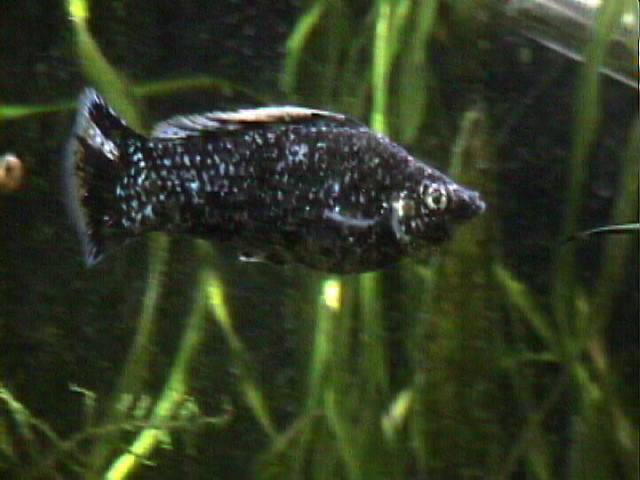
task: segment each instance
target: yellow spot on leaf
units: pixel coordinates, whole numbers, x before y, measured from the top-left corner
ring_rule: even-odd
[[[337,311],[341,308],[341,283],[337,280],[331,279],[324,282],[323,293],[324,301],[327,307],[328,307],[332,310]]]

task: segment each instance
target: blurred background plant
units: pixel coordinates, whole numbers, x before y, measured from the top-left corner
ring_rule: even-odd
[[[296,268],[279,286],[266,267],[267,291],[282,288],[277,309],[269,312],[271,302],[211,244],[197,241],[194,247],[170,248],[168,237],[152,234],[145,245],[146,279],[139,279],[141,303],[123,341],[131,346],[115,367],[119,372],[102,396],[75,386],[84,398],[85,420],[80,429],[69,429],[75,421],[58,422],[69,435],[65,439],[39,417],[48,414],[44,405],[30,412],[0,383],[0,465],[31,478],[123,478],[138,475],[173,478],[172,463],[156,450],[182,431],[221,454],[212,444],[242,445],[251,451],[226,455],[238,462],[252,460],[251,472],[259,478],[375,479],[412,478],[638,478],[637,296],[625,300],[625,285],[638,286],[638,235],[604,237],[596,249],[575,242],[560,247],[561,239],[580,229],[589,210],[589,170],[597,172],[603,159],[616,165],[614,195],[603,218],[620,223],[638,218],[640,129],[637,111],[626,117],[605,102],[637,97],[637,90],[599,76],[612,38],[631,7],[629,0],[604,1],[579,64],[559,62],[519,90],[505,78],[533,74],[537,63],[551,59],[530,43],[515,44],[515,63],[498,48],[507,31],[503,2],[488,0],[316,0],[308,2],[288,35],[280,84],[283,94],[259,92],[224,78],[200,75],[160,81],[132,82],[106,59],[90,30],[89,4],[82,0],[67,1],[74,50],[85,77],[138,131],[148,130],[147,100],[155,96],[174,96],[202,90],[255,103],[289,102],[319,106],[359,117],[484,196],[489,209],[425,264],[407,262],[387,272],[337,278]],[[514,248],[513,224],[536,222],[553,216],[545,262],[538,262],[529,242]],[[74,101],[42,105],[0,105],[0,121],[27,122],[32,116],[72,110]],[[257,328],[268,321],[295,330],[293,355],[283,360],[261,344],[282,341],[276,328],[270,338]],[[524,201],[514,189],[528,189],[518,179],[539,188],[539,171],[564,178],[537,192],[546,204]],[[544,124],[538,98],[551,108],[571,107]],[[240,304],[251,298],[268,306],[244,316]],[[200,403],[221,407],[223,413],[213,418],[200,413]],[[175,272],[176,265],[196,273],[187,282]],[[166,300],[177,285],[186,292],[179,301]],[[611,138],[625,139],[609,159]],[[551,136],[554,151],[534,134]],[[210,433],[198,427],[212,423],[222,427]],[[113,278],[131,273],[120,264]],[[575,86],[566,80],[566,69],[576,76]],[[78,408],[65,402],[65,417]],[[157,465],[142,467],[162,456]],[[283,371],[293,379],[280,381]],[[220,369],[232,372],[230,381]]]

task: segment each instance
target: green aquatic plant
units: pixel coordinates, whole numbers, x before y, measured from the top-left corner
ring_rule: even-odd
[[[546,313],[525,284],[519,281],[500,263],[495,266],[496,278],[504,290],[515,319],[522,318],[543,342],[545,350],[537,353],[525,351],[512,357],[513,380],[524,409],[532,410],[533,379],[520,373],[527,361],[559,365],[565,373],[558,378],[547,399],[530,418],[534,419],[525,430],[499,478],[507,478],[515,468],[518,457],[525,456],[533,473],[542,478],[553,478],[550,462],[549,436],[544,433],[541,422],[562,391],[569,390],[575,396],[577,405],[570,468],[570,478],[600,477],[610,478],[620,462],[626,478],[637,478],[638,431],[621,408],[619,400],[611,385],[611,374],[604,345],[604,329],[611,321],[616,289],[624,279],[626,263],[633,260],[632,237],[607,238],[604,249],[602,267],[595,285],[589,293],[580,285],[576,271],[576,246],[561,249],[558,241],[552,312]],[[580,86],[576,93],[576,121],[570,167],[571,184],[568,193],[562,234],[566,237],[577,230],[579,212],[584,200],[582,189],[586,176],[586,160],[597,131],[600,106],[598,69],[615,26],[620,18],[624,2],[608,2],[598,17],[597,31],[588,48]],[[639,177],[637,153],[640,149],[640,122],[637,116],[630,129],[626,150],[622,156],[622,165],[616,199],[612,212],[612,223],[622,223],[638,215]],[[612,425],[604,430],[601,425]]]
[[[405,267],[407,312],[427,310],[428,320],[418,321],[408,344],[414,355],[412,382],[397,392],[389,390],[388,344],[384,339],[384,313],[374,299],[382,297],[382,283],[378,275],[363,280],[357,299],[363,307],[340,321],[356,323],[358,334],[373,339],[374,353],[365,361],[376,373],[370,378],[364,369],[353,374],[362,381],[355,388],[384,392],[377,411],[347,413],[372,426],[382,421],[388,448],[409,432],[415,460],[385,455],[386,466],[397,472],[416,460],[422,472],[437,478],[468,477],[510,478],[524,461],[531,478],[558,478],[555,466],[559,460],[544,422],[566,394],[581,400],[571,468],[572,478],[583,478],[586,471],[598,472],[602,478],[612,475],[621,460],[629,479],[638,477],[631,461],[638,454],[637,429],[624,413],[612,387],[601,334],[612,309],[615,287],[622,282],[632,238],[611,238],[605,247],[603,270],[592,295],[587,295],[576,278],[575,249],[557,249],[552,319],[534,299],[527,285],[515,279],[497,256],[500,237],[495,214],[488,212],[467,229],[465,239],[457,239],[426,267]],[[430,37],[437,28],[436,18],[439,2],[374,2],[360,23],[349,18],[349,2],[313,1],[291,36],[283,82],[286,91],[295,98],[307,93],[303,50],[327,67],[326,78],[341,79],[345,75],[370,88],[370,122],[373,128],[411,142],[429,105],[426,86],[435,94],[425,53]],[[599,15],[597,30],[587,51],[580,88],[576,89],[574,143],[570,161],[570,184],[562,233],[576,232],[586,176],[586,160],[598,130],[599,70],[610,37],[623,11],[623,1],[609,2]],[[486,121],[481,110],[467,114],[452,155],[451,173],[487,196],[489,206],[498,204],[496,181],[490,174],[494,155]],[[327,383],[325,404],[318,400],[314,417],[305,413],[261,463],[268,472],[287,449],[297,452],[327,447],[327,429],[316,446],[311,434],[303,434],[312,422],[322,422],[323,413],[339,450],[359,453],[361,438],[335,415],[337,397],[348,412],[349,399],[333,396],[334,385]],[[631,130],[612,221],[623,222],[637,216],[638,182],[638,120]],[[345,80],[341,82],[355,103],[337,94],[306,97],[365,117],[365,99]],[[354,479],[362,474],[352,456],[341,457],[345,468],[312,469],[317,478],[335,478],[335,469]],[[539,375],[536,365],[555,364],[564,372],[553,378],[541,400],[535,388]],[[328,24],[338,14],[352,35],[337,47],[329,38]],[[443,2],[461,23],[472,21],[479,5]],[[499,427],[506,408],[522,419],[516,439]],[[505,307],[514,320],[515,344],[506,344],[500,332]],[[530,351],[529,327],[540,335],[546,351]],[[285,471],[296,472],[307,457],[297,454],[287,459]],[[588,454],[597,467],[586,464],[582,445],[600,450]],[[615,437],[617,454],[600,446]],[[504,380],[511,382],[512,399],[504,398]],[[389,123],[395,110],[399,111],[397,128]],[[370,45],[370,64],[360,60]],[[615,425],[611,431],[594,428],[602,424]],[[318,315],[315,322],[330,322],[330,317]],[[330,351],[340,359],[338,343]],[[415,270],[420,271],[423,282],[416,282]],[[307,57],[309,72],[316,67]],[[333,47],[342,49],[337,53],[326,52]],[[316,332],[334,331],[329,326]],[[595,377],[590,373],[597,362]],[[365,325],[376,325],[370,332]]]
[[[439,478],[444,478],[453,472],[467,472],[472,475],[492,477],[505,454],[508,439],[501,427],[502,410],[509,404],[503,398],[501,360],[505,347],[500,329],[501,299],[495,288],[491,268],[496,259],[496,247],[500,239],[497,212],[488,211],[469,228],[465,235],[454,239],[425,272],[422,268],[423,292],[418,299],[430,315],[427,321],[416,324],[415,337],[411,342],[416,371],[413,382],[415,397],[412,422],[413,443],[421,471],[429,472]],[[463,115],[457,141],[453,146],[450,171],[461,181],[481,191],[488,204],[496,204],[498,199],[495,170],[486,167],[493,164],[495,156],[489,135],[490,127],[483,105],[478,105]]]
[[[73,31],[73,37],[76,54],[88,84],[95,86],[121,114],[132,127],[141,132],[145,132],[141,99],[148,97],[159,96],[200,89],[217,91],[225,95],[232,93],[243,94],[259,103],[266,104],[269,100],[250,88],[235,84],[225,79],[209,75],[195,75],[182,78],[163,79],[133,84],[104,57],[100,48],[89,31],[88,23],[89,17],[89,3],[85,0],[67,0],[66,5]],[[0,104],[0,122],[5,121],[23,119],[40,115],[73,110],[77,107],[76,100],[71,100],[39,105]]]
[[[614,320],[611,314],[616,293],[615,286],[621,284],[627,262],[633,261],[632,238],[625,235],[607,238],[604,249],[602,269],[590,295],[581,286],[571,295],[556,298],[556,302],[568,303],[557,307],[552,314],[546,313],[527,286],[518,280],[503,265],[495,264],[495,275],[506,295],[515,319],[522,318],[546,346],[542,352],[524,352],[510,359],[514,363],[514,379],[521,387],[526,378],[519,375],[517,365],[526,361],[561,365],[568,373],[557,381],[565,388],[570,388],[579,399],[579,412],[577,420],[581,425],[576,434],[576,445],[591,445],[592,451],[581,453],[580,459],[591,461],[589,466],[577,461],[572,467],[576,469],[575,478],[580,478],[580,472],[599,472],[605,476],[613,467],[598,438],[603,435],[610,440],[605,441],[616,445],[617,456],[624,466],[629,479],[637,475],[636,461],[638,449],[637,428],[620,408],[620,401],[611,386],[611,373],[604,346],[604,328]],[[640,175],[636,152],[640,149],[640,122],[637,118],[630,130],[629,140],[623,158],[623,170],[613,213],[613,222],[621,222],[637,214]],[[535,437],[540,442],[544,437],[538,424]],[[597,425],[613,425],[611,431],[603,432]],[[508,472],[516,466],[511,462],[501,478],[508,478]],[[569,264],[566,271],[572,275],[576,265]],[[530,390],[529,386],[516,390],[520,392]],[[577,285],[575,277],[566,279]],[[567,317],[558,317],[556,312],[561,312]],[[548,468],[544,477],[551,478]]]
[[[89,81],[102,91],[118,109],[122,109],[123,116],[128,123],[139,131],[144,131],[144,122],[139,103],[123,74],[113,67],[104,56],[88,29],[89,7],[85,0],[69,0],[68,9],[73,30],[77,56]],[[123,394],[138,395],[143,387],[144,372],[148,370],[149,352],[153,343],[155,317],[154,312],[159,297],[164,268],[166,264],[169,244],[166,235],[154,234],[150,244],[148,287],[144,297],[142,309],[137,326],[137,331],[113,398],[120,398]],[[108,440],[94,445],[90,471],[101,472],[110,460],[115,445]],[[108,421],[115,422],[120,420],[121,413],[115,402],[108,416]]]
[[[242,94],[260,104],[266,104],[270,103],[269,99],[249,88],[235,84],[224,79],[209,75],[194,75],[187,77],[163,80],[155,80],[132,85],[130,89],[136,98],[144,98],[179,94],[180,92],[198,90],[209,90],[219,92],[225,96],[231,93]],[[76,99],[48,104],[30,105],[8,104],[0,104],[0,121],[22,120],[37,116],[74,110],[77,106]]]
[[[200,414],[194,401],[184,402],[188,397],[190,367],[204,332],[207,304],[218,317],[225,312],[222,300],[214,304],[209,298],[214,273],[203,269],[194,307],[187,320],[182,341],[176,354],[163,392],[154,400],[144,394],[144,379],[149,367],[150,352],[155,342],[156,314],[169,252],[169,243],[166,234],[152,234],[149,243],[149,273],[136,332],[116,388],[112,395],[113,400],[99,427],[91,423],[67,440],[62,439],[45,423],[35,418],[3,387],[0,391],[0,399],[4,400],[18,425],[20,434],[30,448],[30,459],[35,465],[29,475],[36,479],[42,475],[56,477],[55,466],[64,463],[82,472],[85,478],[108,478],[113,480],[126,478],[150,457],[154,449],[169,438],[169,432],[208,423],[224,424],[229,418],[228,413],[218,418],[205,417]],[[136,93],[124,76],[107,61],[88,29],[89,7],[85,0],[69,0],[67,5],[73,29],[77,55],[88,79],[97,87],[121,110],[126,121],[139,131],[144,131],[144,121]],[[180,82],[156,83],[137,90],[148,94],[161,93],[169,89],[208,85],[217,83],[207,78],[196,78]],[[24,108],[5,106],[0,111],[4,119],[49,112],[70,107],[65,103],[49,106]],[[38,452],[34,429],[46,436],[50,444],[50,451]],[[126,452],[117,455],[121,449],[122,433],[138,432]],[[141,398],[145,403],[138,403],[132,419],[128,406],[133,398]],[[212,246],[200,244],[203,258],[211,257],[206,252]],[[83,389],[87,401],[96,402],[93,394]],[[88,455],[79,448],[91,439]]]
[[[318,296],[316,316],[304,321],[311,322],[314,340],[311,368],[308,375],[310,382],[307,388],[308,402],[302,414],[289,429],[279,436],[260,462],[258,469],[262,478],[281,478],[285,472],[292,478],[298,478],[307,463],[311,461],[315,478],[333,478],[343,471],[348,478],[401,478],[404,468],[404,460],[394,436],[391,422],[387,421],[387,434],[383,427],[383,414],[391,401],[389,361],[386,345],[382,299],[382,279],[379,273],[371,273],[352,280],[333,278],[318,281],[315,286]],[[344,18],[347,7],[343,2],[317,1],[302,16],[288,43],[283,86],[290,96],[295,96],[302,53],[308,45],[314,28],[330,28],[333,35],[327,35],[329,68],[324,74],[332,81],[343,76],[342,69],[350,75],[348,82],[359,76],[354,69],[356,59],[368,45],[364,36],[372,36],[371,64],[363,69],[372,76],[363,83],[372,85],[373,99],[370,122],[372,129],[388,134],[389,79],[393,63],[398,55],[398,44],[413,7],[411,1],[395,2],[381,0],[373,6],[361,36],[351,42],[333,42],[337,29],[344,30],[349,20]],[[330,452],[328,464],[315,458],[321,453]],[[419,35],[423,40],[428,34],[425,21]],[[333,303],[326,300],[336,294],[342,301]],[[347,62],[341,64],[342,50],[347,50]],[[350,106],[330,101],[340,109]],[[337,27],[332,21],[341,16]],[[322,15],[330,17],[322,24]],[[423,1],[417,11],[422,14]]]
[[[167,412],[162,399],[153,407],[153,399],[146,395],[135,398],[131,396],[123,397],[120,406],[125,413],[118,422],[97,423],[93,422],[86,423],[82,428],[66,437],[59,436],[50,425],[37,417],[18,401],[4,385],[0,384],[0,406],[7,410],[8,416],[2,421],[5,426],[2,456],[0,460],[0,467],[14,466],[22,478],[63,478],[66,472],[81,473],[85,479],[92,475],[90,455],[86,446],[99,444],[118,435],[127,436],[136,431],[143,432],[131,447],[136,450],[127,450],[116,460],[104,477],[115,480],[125,478],[139,465],[148,461],[151,448],[162,442],[165,447],[170,448],[171,436],[178,434],[193,434],[207,425],[222,427],[231,420],[231,407],[217,417],[205,416],[200,412],[193,397],[175,395],[173,411]],[[71,385],[70,389],[84,396],[85,413],[93,414],[97,399],[93,392]],[[22,451],[19,457],[16,451],[18,444]],[[164,411],[158,416],[158,410]]]
[[[425,282],[416,282],[416,266],[404,266],[409,310],[429,311],[449,333],[439,332],[439,338],[444,344],[458,338],[438,354],[440,340],[431,345],[427,340],[431,323],[421,322],[408,332],[407,347],[415,357],[414,370],[407,385],[399,391],[394,391],[384,305],[384,283],[381,274],[369,274],[353,280],[329,279],[317,283],[318,305],[322,306],[329,286],[343,293],[344,304],[337,305],[336,311],[321,307],[313,320],[315,327],[314,368],[309,372],[311,404],[263,457],[258,467],[264,478],[300,478],[303,470],[319,478],[402,478],[417,460],[421,470],[433,472],[433,462],[440,462],[446,473],[455,468],[459,450],[435,451],[427,445],[436,437],[451,438],[453,430],[434,432],[431,420],[449,408],[454,412],[464,404],[469,412],[478,411],[477,396],[469,385],[469,396],[464,400],[454,397],[427,398],[433,391],[442,393],[452,382],[464,389],[463,383],[487,385],[485,375],[455,379],[455,368],[443,366],[457,360],[460,365],[476,363],[478,373],[484,368],[496,372],[498,350],[480,363],[478,353],[495,347],[495,335],[485,343],[476,336],[495,320],[498,302],[493,289],[479,296],[477,304],[469,304],[462,291],[469,290],[468,281],[455,286],[446,281],[428,282],[427,278],[464,279],[479,265],[485,265],[485,277],[491,277],[491,257],[473,244],[456,240],[457,249],[449,257],[446,265],[434,265],[424,272]],[[344,64],[332,64],[341,71],[329,74],[333,78],[341,78],[343,71],[360,78],[368,73],[360,82],[371,86],[370,125],[377,130],[389,134],[390,107],[399,109],[397,130],[407,142],[415,137],[426,113],[429,78],[425,52],[434,29],[438,2],[381,2],[374,2],[358,35],[338,46],[350,54],[327,56],[347,59]],[[466,171],[463,181],[486,191],[494,190],[492,180],[480,180],[478,164],[491,165],[492,155],[487,139],[486,120],[480,110],[473,110],[466,118],[454,152],[451,171],[456,174]],[[283,81],[288,93],[295,94],[300,69],[301,49],[316,49],[312,44],[330,39],[322,36],[313,39],[313,30],[324,31],[321,16],[329,23],[335,14],[327,10],[327,2],[315,2],[303,16],[288,45],[289,62]],[[491,465],[497,466],[505,441],[496,438],[496,427],[477,437],[478,448],[486,441],[486,450],[493,449]],[[485,247],[494,241],[495,216],[490,215],[476,225],[476,234],[486,238]],[[366,49],[369,44],[371,63],[353,72],[354,51]],[[436,282],[450,296],[435,301],[423,292],[434,291]],[[442,365],[440,380],[426,373],[425,363]],[[350,104],[339,97],[329,101],[336,109],[349,110]],[[320,452],[329,453],[331,467],[313,460]],[[448,422],[458,426],[461,441],[471,435],[471,427]],[[401,88],[392,89],[392,72],[399,75]],[[485,461],[474,457],[475,468],[489,468]],[[477,350],[463,349],[475,335]],[[455,298],[466,300],[458,304],[461,311],[451,310]],[[462,441],[460,448],[471,447]],[[491,391],[495,399],[496,384]],[[415,447],[407,451],[407,443]]]
[[[164,391],[158,399],[151,416],[152,424],[161,424],[171,418],[180,406],[180,400],[188,391],[190,366],[198,349],[204,330],[207,311],[213,315],[225,336],[231,351],[231,360],[239,372],[240,389],[248,406],[267,433],[273,436],[276,431],[263,394],[255,379],[251,356],[241,340],[233,330],[232,321],[223,293],[224,287],[213,266],[215,256],[209,243],[198,241],[199,255],[203,259],[198,299],[185,326],[182,343],[174,359]],[[131,393],[139,390],[148,366],[148,352],[153,346],[154,314],[168,257],[168,240],[165,234],[154,233],[149,242],[149,277],[137,326],[137,332],[116,391]],[[128,87],[128,83],[102,56],[99,49],[86,29],[86,9],[79,9],[85,17],[73,17],[74,5],[82,2],[75,0],[69,5],[76,31],[79,54],[88,77],[108,97],[113,98],[114,105],[122,106],[127,121],[142,132],[143,127],[136,101],[130,94],[135,91]],[[103,471],[105,459],[111,462],[104,477],[115,480],[126,478],[133,469],[147,459],[163,437],[163,430],[151,427],[142,429],[127,451],[115,460],[111,459],[114,447],[108,440],[95,445],[92,471],[97,473]],[[210,79],[175,82],[174,87],[197,86],[213,83]],[[146,94],[162,90],[161,85],[147,87]],[[118,418],[117,408],[112,416]]]
[[[233,323],[225,300],[223,283],[217,274],[212,270],[205,273],[205,286],[207,298],[207,306],[211,311],[222,331],[231,351],[231,361],[239,373],[239,388],[243,395],[245,402],[266,433],[273,437],[276,432],[275,425],[264,395],[258,384],[255,374],[255,365],[248,350],[239,336],[234,330]]]

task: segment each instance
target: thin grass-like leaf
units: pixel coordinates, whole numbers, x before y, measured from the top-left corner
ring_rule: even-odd
[[[74,33],[78,59],[79,59],[89,83],[97,87],[109,102],[130,125],[139,131],[144,131],[144,123],[139,103],[128,81],[122,73],[112,66],[102,53],[99,46],[91,34],[88,27],[89,9],[87,0],[68,0],[67,6]]]
[[[551,409],[558,401],[561,395],[567,387],[569,375],[563,374],[559,377],[552,390],[539,407],[535,409],[533,401],[534,397],[530,378],[523,376],[520,370],[510,370],[510,377],[523,412],[526,416],[526,422],[516,441],[512,446],[508,456],[503,463],[501,470],[493,477],[497,480],[509,480],[516,470],[520,460],[524,457],[527,463],[527,469],[533,478],[543,480],[554,480],[554,476],[551,462],[552,456],[548,438],[543,429],[542,423]]]
[[[272,437],[276,436],[276,429],[265,397],[257,381],[255,373],[255,366],[249,353],[241,339],[234,330],[233,323],[225,298],[223,285],[217,274],[211,271],[205,273],[204,283],[207,300],[207,307],[214,315],[217,322],[224,334],[226,340],[230,347],[232,360],[238,372],[240,386],[245,402],[266,433]]]
[[[593,327],[599,332],[611,319],[614,299],[616,292],[616,286],[622,284],[627,262],[638,261],[638,252],[632,252],[632,237],[628,235],[608,236],[605,244],[602,262],[603,266],[596,286],[593,304]],[[640,145],[640,116],[636,118],[629,131],[630,132],[626,150],[623,156],[623,164],[620,173],[620,184],[612,212],[612,223],[622,223],[638,217],[638,209],[640,194],[640,163],[639,159]]]
[[[317,309],[315,325],[314,343],[310,367],[307,400],[307,408],[311,411],[321,408],[323,391],[326,387],[332,373],[336,344],[337,326],[341,319],[341,315],[344,311],[342,301],[344,297],[344,289],[341,281],[336,278],[327,278],[322,285],[321,292],[317,301]]]
[[[339,104],[343,106],[344,110],[356,118],[363,118],[365,114],[368,93],[370,88],[371,68],[371,63],[363,59],[368,56],[370,37],[370,33],[373,28],[375,18],[373,12],[369,12],[361,26],[357,28],[350,45],[347,50],[340,80],[340,93]]]
[[[205,75],[197,75],[187,77],[163,80],[155,80],[138,84],[131,87],[136,96],[142,98],[167,95],[197,89],[218,90],[222,95],[241,94],[246,96],[261,104],[269,104],[273,100],[263,96],[249,88],[233,83],[221,78]],[[74,99],[66,101],[33,105],[0,104],[0,121],[21,120],[29,117],[73,110],[77,107],[77,101]]]
[[[500,263],[496,263],[494,267],[494,272],[495,278],[505,294],[507,303],[516,311],[522,314],[532,328],[546,345],[548,350],[557,354],[559,351],[557,333],[550,324],[548,317],[544,315],[537,305],[525,284],[518,280]]]
[[[50,104],[34,105],[16,105],[8,104],[0,105],[0,121],[17,120],[23,119],[23,118],[74,109],[76,106],[76,101],[70,101],[66,102],[58,102]]]
[[[361,308],[360,315],[360,340],[362,352],[360,360],[362,365],[360,373],[369,384],[369,388],[382,393],[385,397],[389,391],[389,380],[385,347],[386,337],[384,333],[381,298],[381,276],[377,273],[369,273],[360,276],[359,295]]]
[[[191,313],[187,320],[182,340],[175,358],[163,392],[157,401],[150,417],[150,425],[162,425],[173,418],[177,409],[183,402],[185,397],[188,393],[189,375],[189,370],[204,333],[206,320],[204,294],[205,282],[204,284],[205,275],[202,275],[196,301]],[[105,479],[114,480],[125,479],[145,461],[162,440],[165,431],[155,428],[147,428],[140,433],[124,454],[117,458],[112,464],[105,475]],[[200,248],[211,248],[205,245]]]
[[[376,4],[377,11],[377,15],[372,55],[372,77],[371,81],[372,89],[372,108],[370,120],[370,125],[372,129],[384,134],[388,134],[388,114],[389,80],[391,65],[391,55],[392,51],[390,43],[393,2],[390,0],[378,0]]]
[[[346,19],[346,13],[343,8],[341,2],[334,0],[331,5],[331,8],[327,15],[327,21],[325,26],[328,30],[324,47],[326,50],[326,67],[322,69],[322,79],[320,92],[318,94],[322,104],[327,105],[332,105],[335,97],[334,93],[336,86],[336,82],[339,77],[340,64],[348,39],[351,34],[349,25]]]
[[[619,478],[617,474],[618,469],[615,460],[615,445],[611,440],[611,426],[601,401],[591,401],[583,413],[572,418],[570,446],[569,453],[568,479],[570,480]]]
[[[281,83],[283,89],[289,97],[293,97],[297,78],[298,67],[303,54],[304,48],[311,34],[318,24],[331,0],[315,0],[309,10],[301,16],[289,37],[286,43],[286,48],[285,65]]]
[[[623,1],[617,0],[603,1],[599,8],[596,32],[587,46],[584,63],[580,78],[580,85],[576,92],[575,101],[575,123],[573,135],[573,147],[570,159],[570,181],[567,200],[564,211],[564,221],[561,234],[563,239],[578,230],[578,219],[582,207],[583,197],[582,193],[587,173],[586,164],[589,152],[597,134],[600,112],[600,73],[599,68],[603,63],[609,41],[618,23],[623,10]],[[565,248],[559,250],[555,263],[553,298],[554,315],[562,335],[568,338],[569,334],[568,324],[572,314],[572,299],[575,288],[575,246],[570,244]]]
[[[361,455],[360,448],[360,442],[356,434],[356,431],[350,423],[345,413],[342,399],[337,399],[335,391],[327,391],[325,394],[325,410],[328,423],[336,438],[340,453],[350,480],[364,480],[365,478],[360,459]]]
[[[431,82],[426,59],[429,42],[434,26],[438,9],[438,1],[419,0],[415,5],[416,14],[414,18],[415,28],[411,33],[406,52],[399,56],[398,116],[400,124],[398,133],[401,143],[409,144],[414,141],[425,117],[428,94],[428,87]]]
[[[124,75],[117,71],[103,55],[99,46],[92,36],[88,28],[89,9],[86,0],[68,0],[68,8],[75,38],[77,54],[88,80],[101,91],[132,127],[142,131],[144,126],[144,122],[137,99]],[[169,243],[167,235],[156,233],[150,236],[149,279],[137,327],[137,331],[115,391],[115,398],[119,398],[122,394],[136,394],[140,392],[143,373],[148,370],[149,356],[155,325],[154,315],[159,296],[161,284],[167,261]],[[89,463],[91,472],[101,472],[113,448],[111,437],[106,436],[94,445]],[[122,415],[113,404],[108,417],[109,421],[116,422]],[[149,434],[143,443],[150,448],[158,441],[156,434]],[[124,462],[130,465],[136,465],[135,457],[131,457],[132,462]],[[160,405],[170,403],[163,401]]]

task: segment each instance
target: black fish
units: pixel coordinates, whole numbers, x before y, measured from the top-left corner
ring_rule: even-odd
[[[126,125],[93,89],[88,89],[81,95],[75,126],[66,154],[66,188],[70,207],[89,265],[98,261],[110,248],[149,231],[184,233],[215,240],[232,242],[241,254],[279,264],[295,262],[328,272],[345,273],[372,271],[392,265],[405,256],[419,256],[449,237],[454,225],[474,217],[485,209],[477,193],[465,189],[408,154],[404,149],[356,121],[339,114],[296,107],[274,107],[174,117],[155,126],[150,137],[141,136]]]
[[[640,234],[640,223],[627,223],[629,224],[609,225],[595,228],[579,232],[571,235],[565,239],[563,241],[561,245],[565,245],[565,244],[575,240],[585,240],[592,236],[616,234]]]

